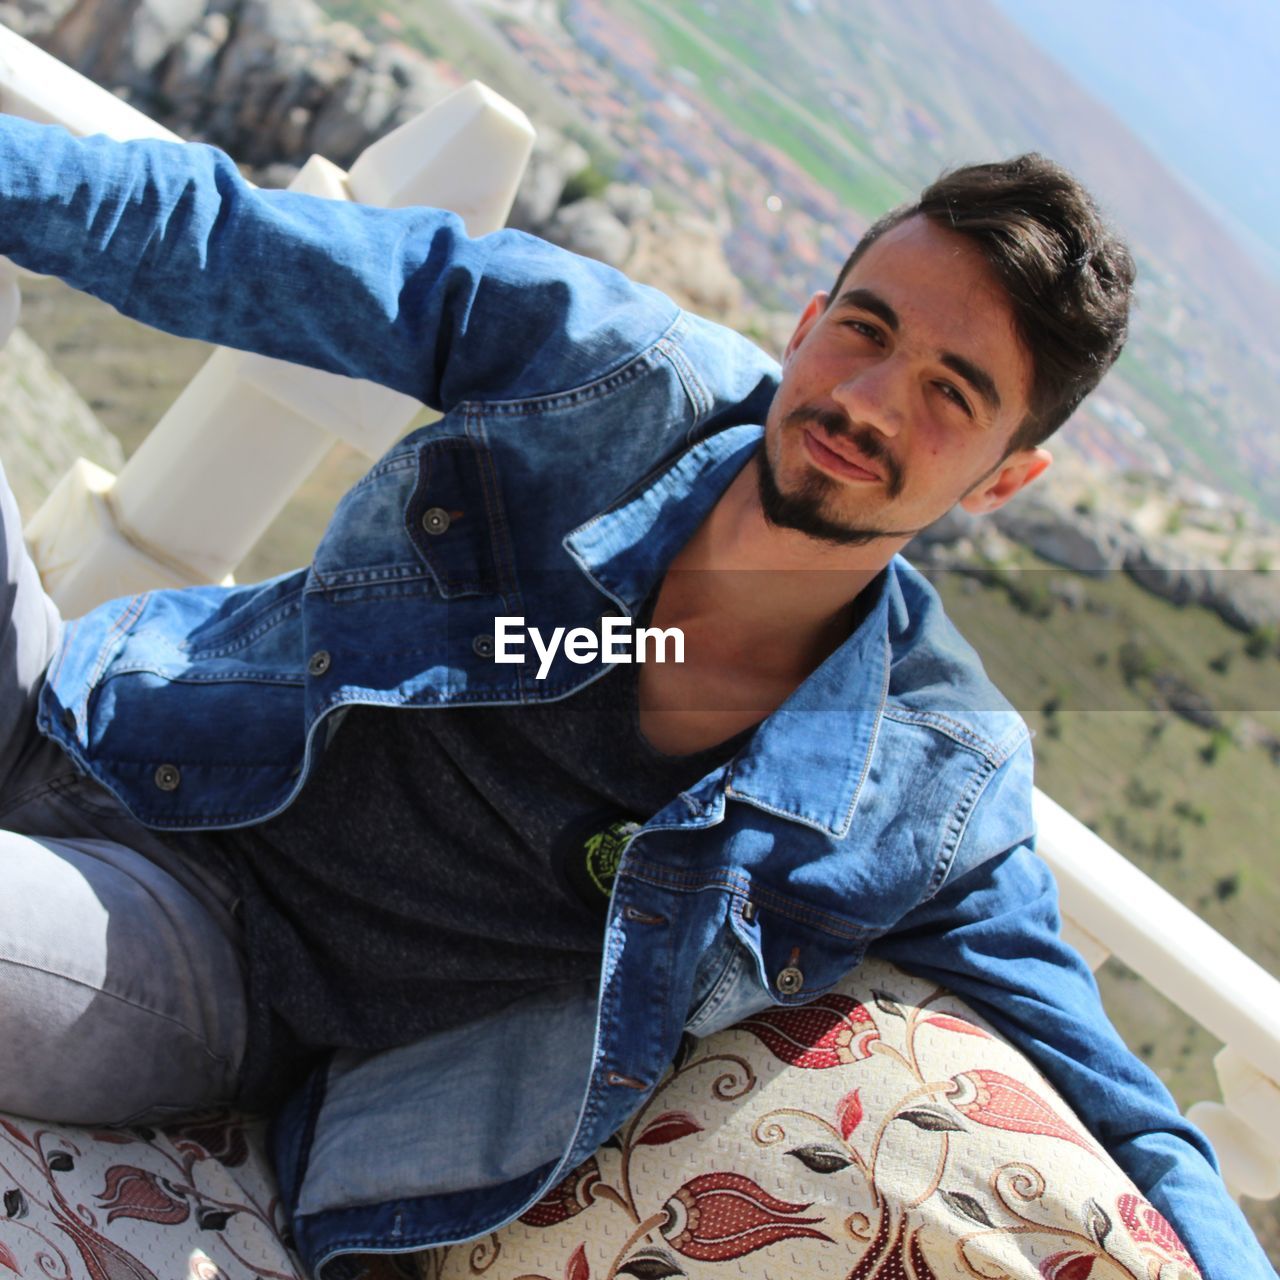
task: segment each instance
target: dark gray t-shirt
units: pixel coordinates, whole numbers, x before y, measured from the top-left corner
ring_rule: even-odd
[[[225,858],[243,901],[253,1004],[280,1022],[298,1046],[386,1048],[488,1014],[533,989],[590,977],[599,970],[611,864],[626,833],[621,822],[643,822],[747,743],[751,728],[709,750],[674,758],[652,748],[639,731],[637,666],[619,664],[568,699],[539,705],[413,709],[358,706],[349,710],[300,797],[277,818],[251,827],[174,837],[185,847]]]

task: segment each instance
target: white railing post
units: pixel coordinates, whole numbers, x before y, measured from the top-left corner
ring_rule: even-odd
[[[1197,1102],[1187,1116],[1203,1129],[1216,1149],[1227,1185],[1234,1192],[1266,1200],[1280,1195],[1280,982],[1169,894],[1056,802],[1038,790],[1034,793],[1039,849],[1058,880],[1066,933],[1095,968],[1112,953],[1225,1044],[1214,1060],[1223,1102]]]
[[[1266,1200],[1280,1196],[1280,1086],[1227,1044],[1214,1058],[1215,1071],[1224,1102],[1202,1101],[1189,1108],[1187,1117],[1202,1129],[1220,1157],[1225,1182],[1234,1195]]]
[[[76,135],[104,134],[120,140],[144,137],[177,141],[177,135],[0,23],[0,111],[42,123],[58,123]]]
[[[75,616],[107,598],[160,586],[192,585],[225,580],[338,437],[376,459],[423,409],[417,401],[383,387],[223,348],[216,351],[116,477],[82,461],[68,472],[27,526],[26,536],[47,588],[67,616]],[[478,82],[472,82],[370,146],[347,174],[321,157],[312,157],[290,186],[310,194],[393,207],[422,203],[457,211],[473,237],[503,226],[532,147],[533,129],[522,112]],[[0,107],[32,118],[125,137],[173,135],[8,30],[0,28]]]

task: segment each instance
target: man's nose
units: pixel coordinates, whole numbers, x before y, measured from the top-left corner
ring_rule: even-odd
[[[858,368],[833,388],[832,397],[854,423],[867,425],[887,436],[896,436],[903,426],[906,416],[906,400],[909,393],[905,368],[890,356]]]

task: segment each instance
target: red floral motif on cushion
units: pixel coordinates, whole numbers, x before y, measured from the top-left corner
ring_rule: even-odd
[[[738,1258],[784,1239],[813,1238],[830,1241],[831,1237],[807,1224],[823,1222],[822,1216],[805,1218],[796,1216],[811,1207],[811,1203],[791,1203],[773,1197],[745,1176],[726,1171],[701,1175],[684,1184],[664,1205],[668,1218],[660,1230],[671,1246],[684,1256],[699,1261],[717,1262]]]
[[[165,1132],[176,1148],[199,1159],[214,1158],[227,1168],[239,1167],[249,1158],[249,1149],[243,1124],[229,1118],[216,1121],[170,1127]]]
[[[768,1009],[745,1020],[738,1026],[759,1038],[774,1055],[790,1065],[806,1069],[829,1069],[869,1058],[871,1045],[881,1038],[871,1015],[863,1004],[834,991],[800,1007]]]
[[[916,1280],[937,1280],[937,1276],[926,1260],[921,1243],[921,1232],[917,1231],[911,1236],[909,1254]]]
[[[924,1254],[920,1230],[910,1235],[905,1219],[901,1222],[893,1236],[892,1244],[885,1250],[890,1231],[890,1214],[883,1215],[876,1239],[846,1280],[938,1280]]]
[[[1116,1203],[1117,1210],[1132,1239],[1139,1244],[1152,1244],[1167,1257],[1183,1264],[1197,1275],[1201,1274],[1186,1249],[1169,1222],[1151,1205],[1139,1196],[1127,1193],[1120,1196]]]
[[[73,1216],[59,1215],[54,1224],[72,1239],[84,1263],[86,1280],[158,1280],[156,1274],[128,1249],[95,1231]]]
[[[682,1110],[664,1112],[653,1119],[634,1139],[635,1145],[662,1146],[671,1144],[683,1138],[702,1131],[702,1127],[689,1112]]]
[[[880,1214],[880,1219],[876,1234],[868,1249],[863,1254],[856,1268],[846,1280],[872,1280],[872,1273],[877,1270],[877,1263],[885,1251],[890,1239],[892,1226],[891,1215],[887,1212]],[[891,1254],[897,1254],[898,1239],[895,1238]]]
[[[174,1224],[184,1222],[190,1214],[190,1207],[185,1198],[176,1194],[153,1172],[132,1166],[113,1165],[106,1171],[104,1189],[96,1196],[107,1211],[108,1224],[119,1218],[130,1218],[162,1224]]]
[[[566,1265],[564,1275],[564,1280],[590,1280],[590,1266],[586,1256],[585,1242],[574,1251]]]
[[[860,1097],[860,1091],[855,1089],[843,1097],[837,1105],[836,1112],[838,1124],[842,1137],[847,1142],[863,1118],[864,1110]]]
[[[1088,1280],[1093,1271],[1095,1258],[1089,1255],[1068,1251],[1054,1253],[1040,1264],[1039,1271],[1044,1280]]]
[[[9,1119],[0,1116],[0,1127],[19,1143],[29,1148],[35,1146],[27,1134]]]
[[[954,1077],[949,1099],[956,1110],[966,1117],[986,1126],[1010,1131],[1054,1137],[1074,1144],[1095,1155],[1096,1148],[1065,1123],[1055,1110],[1036,1092],[1024,1083],[997,1071],[983,1069],[963,1073]]]
[[[944,1015],[935,1015],[924,1019],[925,1024],[956,1033],[969,1035],[986,1039],[990,1038],[987,1032],[970,1022],[956,1017]]]
[[[595,1198],[595,1190],[601,1179],[597,1158],[593,1156],[549,1191],[519,1218],[520,1222],[538,1228],[548,1228],[577,1215],[587,1208]]]

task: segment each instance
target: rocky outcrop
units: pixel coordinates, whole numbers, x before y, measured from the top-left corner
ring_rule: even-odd
[[[1082,573],[1123,571],[1141,586],[1175,605],[1195,604],[1219,614],[1223,621],[1243,632],[1280,625],[1280,573],[1231,570],[1192,559],[1173,540],[1143,538],[1115,518],[1062,506],[1032,491],[1021,495],[989,517],[1000,534],[1052,562]],[[949,567],[964,567],[964,550],[971,550],[983,524],[957,508],[917,537],[910,549],[922,553],[923,562]]]
[[[1002,533],[1052,562],[1083,572],[1097,572],[1121,568],[1135,545],[1135,538],[1118,523],[1101,516],[1068,511],[1031,492],[1020,496],[993,514],[992,519]]]
[[[591,159],[585,148],[556,131],[539,128],[528,164],[508,219],[509,225],[535,233],[551,220],[561,203],[567,182],[588,168]]]
[[[265,185],[284,185],[312,153],[346,167],[377,138],[440,99],[460,81],[456,74],[400,43],[373,43],[352,25],[328,19],[313,0],[0,0],[0,20],[183,136],[221,146]],[[510,224],[541,235],[572,250],[618,266],[694,308],[731,321],[738,317],[743,295],[723,253],[720,235],[710,224],[685,214],[655,212],[651,191],[617,182],[584,199],[565,199],[570,182],[590,168],[590,156],[581,145],[552,130],[541,130],[511,213]]]
[[[623,267],[631,256],[633,245],[632,233],[615,214],[604,199],[591,197],[578,200],[560,206],[539,232],[552,242],[619,268]]]
[[[116,92],[184,137],[213,142],[250,167],[301,163],[316,152],[345,167],[372,141],[445,94],[459,80],[419,53],[395,42],[375,45],[349,23],[330,21],[311,0],[60,0],[12,0],[0,6],[0,19],[90,78]]]
[[[1206,574],[1207,581],[1205,591],[1199,602],[1213,609],[1228,624],[1240,630],[1249,631],[1280,627],[1280,571],[1212,570]]]
[[[112,471],[118,471],[124,458],[118,441],[101,424],[68,382],[54,369],[41,349],[20,329],[14,331],[0,352],[0,436],[3,440],[3,466],[24,517],[28,519],[77,457],[84,457]]]
[[[1132,578],[1151,592],[1175,604],[1202,603],[1210,597],[1213,572],[1180,556],[1170,548],[1156,543],[1148,543],[1135,546],[1125,558],[1123,567]]]
[[[626,265],[627,273],[656,285],[689,309],[741,326],[745,319],[745,299],[742,285],[733,272],[723,251],[720,232],[708,221],[687,213],[657,211],[631,224],[634,238],[632,253]],[[753,315],[751,319],[764,321],[763,317]]]

